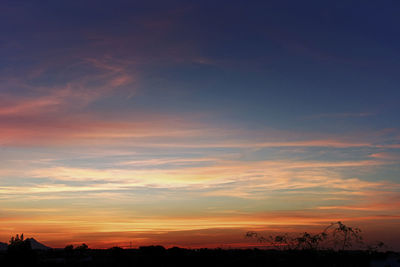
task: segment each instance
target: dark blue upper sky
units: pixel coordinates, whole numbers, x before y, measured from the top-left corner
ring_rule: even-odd
[[[306,118],[338,114],[343,121],[345,112],[350,119],[358,114],[368,115],[371,127],[399,127],[398,114],[400,51],[399,17],[400,3],[393,1],[383,3],[359,1],[336,1],[327,3],[318,1],[189,1],[105,1],[59,2],[3,1],[1,7],[1,72],[3,77],[23,71],[28,72],[46,65],[49,69],[29,83],[52,85],[62,83],[90,72],[90,66],[82,66],[81,59],[109,57],[113,61],[126,61],[127,69],[138,74],[141,80],[137,97],[122,104],[158,110],[162,112],[211,111],[231,119],[276,124],[280,127],[309,125]],[[22,89],[13,88],[13,93],[18,94]],[[314,118],[316,124],[322,123]]]

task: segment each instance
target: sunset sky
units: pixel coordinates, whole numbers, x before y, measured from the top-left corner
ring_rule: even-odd
[[[23,233],[55,248],[85,242],[91,247],[158,245],[192,247],[243,247],[257,244],[243,237],[247,230],[269,233],[319,231],[331,222],[342,221],[347,225],[360,227],[368,241],[381,240],[400,250],[400,1],[222,1],[174,1],[53,1],[1,0],[0,8],[0,242],[7,242],[12,234]]]

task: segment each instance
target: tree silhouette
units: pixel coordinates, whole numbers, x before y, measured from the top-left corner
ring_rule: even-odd
[[[281,250],[316,250],[321,249],[323,245],[327,246],[324,248],[330,249],[345,250],[351,248],[356,245],[363,245],[363,239],[361,235],[361,229],[356,227],[349,227],[339,221],[338,222],[332,223],[328,226],[320,233],[316,234],[312,234],[305,232],[298,236],[292,236],[288,234],[279,235],[266,237],[256,232],[246,232],[246,238],[254,238],[261,243],[266,243],[275,248]],[[382,242],[378,242],[377,245],[371,248],[379,249],[385,246]]]
[[[28,264],[35,264],[37,259],[36,258],[36,252],[32,249],[31,244],[29,239],[24,239],[24,235],[22,233],[19,237],[18,233],[15,237],[13,235],[10,239],[7,251],[7,256],[6,258],[8,262],[14,266],[25,266]]]
[[[273,247],[280,250],[315,250],[319,249],[320,243],[327,239],[328,235],[323,232],[315,235],[305,232],[299,236],[293,237],[288,234],[279,235],[266,237],[255,232],[247,232],[246,235],[247,238],[256,238],[258,242],[263,243],[269,243]]]
[[[24,236],[22,233],[20,237],[17,233],[15,237],[13,236],[11,237],[9,242],[8,249],[11,252],[25,252],[31,250],[32,250],[30,240],[24,240]]]
[[[332,240],[334,244],[335,248],[339,248],[340,250],[344,250],[351,247],[356,244],[363,244],[363,239],[361,235],[361,229],[356,227],[349,227],[343,224],[342,222],[338,221],[339,222],[332,223],[326,228],[324,232],[326,232],[333,228],[332,235]]]
[[[66,245],[64,249],[65,253],[69,254],[68,255],[73,253],[74,248],[73,245]]]
[[[75,250],[84,251],[88,250],[89,249],[87,245],[84,243],[81,244],[81,245],[75,248]]]

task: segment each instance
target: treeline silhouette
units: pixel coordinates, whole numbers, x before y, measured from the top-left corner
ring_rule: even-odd
[[[167,249],[161,246],[144,246],[137,249],[125,249],[118,247],[107,249],[91,249],[85,244],[77,246],[68,245],[63,249],[51,249],[41,250],[33,249],[31,245],[31,239],[24,239],[23,233],[11,238],[6,251],[0,252],[0,266],[125,266],[192,266],[196,267],[225,266],[325,266],[333,267],[338,266],[393,266],[387,264],[390,260],[399,266],[400,262],[395,263],[400,257],[398,253],[386,251],[378,251],[383,247],[369,247],[354,249],[355,245],[360,245],[362,241],[360,228],[349,227],[339,222],[330,225],[320,233],[314,234],[306,233],[296,236],[291,236],[287,234],[264,237],[261,233],[249,232],[244,237],[253,239],[269,249],[254,248],[250,249],[187,249],[175,247]]]
[[[266,236],[257,232],[250,231],[246,233],[246,238],[251,238],[256,240],[260,243],[265,244],[271,248],[274,248],[280,250],[340,250],[342,251],[353,248],[370,251],[378,251],[387,249],[388,247],[383,241],[377,241],[373,243],[365,243],[361,234],[361,229],[357,227],[351,227],[347,226],[340,221],[332,223],[321,232],[316,234],[305,232],[295,236],[287,234]]]

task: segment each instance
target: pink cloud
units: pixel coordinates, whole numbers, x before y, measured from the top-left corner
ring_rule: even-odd
[[[378,159],[387,160],[399,160],[400,158],[400,154],[393,153],[389,152],[378,152],[380,153],[375,153],[370,155],[370,157]],[[391,145],[390,148],[396,148],[396,146]],[[399,147],[400,149],[400,144]]]

